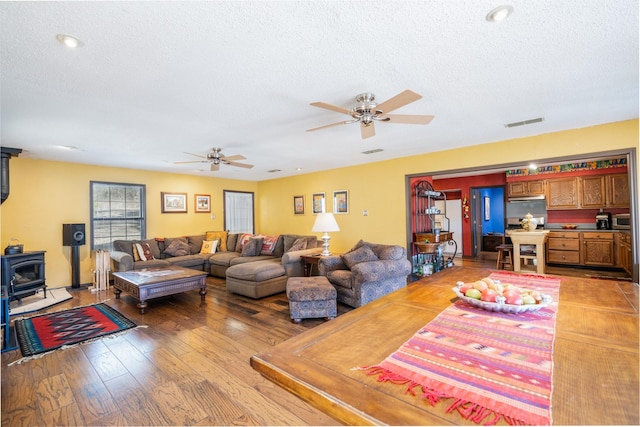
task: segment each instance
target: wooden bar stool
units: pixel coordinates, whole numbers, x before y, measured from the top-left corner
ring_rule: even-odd
[[[509,265],[510,269],[513,270],[513,244],[501,244],[496,247],[498,252],[496,269],[504,269],[504,265]]]

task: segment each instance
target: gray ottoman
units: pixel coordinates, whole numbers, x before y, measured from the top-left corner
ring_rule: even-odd
[[[275,260],[267,260],[238,264],[229,267],[226,271],[226,288],[230,292],[256,299],[275,294],[285,291],[287,279],[284,268],[281,264],[279,259]]]
[[[289,301],[290,309],[290,316],[292,320],[297,323],[304,318],[321,318],[332,319],[336,317],[337,313],[337,308],[336,299],[337,293],[335,289],[324,276],[314,276],[310,277],[292,277],[287,280],[286,287],[286,293]]]

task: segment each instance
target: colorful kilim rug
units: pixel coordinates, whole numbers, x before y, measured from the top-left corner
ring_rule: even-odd
[[[23,356],[27,358],[50,352],[57,349],[74,345],[137,327],[134,323],[118,312],[104,303],[75,308],[58,312],[40,315],[25,319],[17,319],[14,324],[20,349]]]
[[[378,381],[407,385],[406,392],[414,395],[418,393],[433,406],[443,399],[450,399],[447,414],[457,410],[465,419],[491,426],[502,419],[509,424],[551,425],[551,409],[553,349],[560,278],[529,274],[492,273],[489,278],[528,289],[538,290],[552,296],[553,303],[537,311],[518,314],[507,314],[487,311],[473,307],[460,300],[447,308],[380,364],[363,368],[369,375],[378,375]]]

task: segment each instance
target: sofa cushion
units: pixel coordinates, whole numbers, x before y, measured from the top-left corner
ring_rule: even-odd
[[[200,252],[200,254],[213,254],[215,253],[220,242],[220,239],[218,239],[211,241],[205,240],[202,244]]]
[[[164,253],[169,255],[173,257],[181,256],[185,256],[190,254],[190,249],[189,245],[186,240],[180,238],[172,239],[169,243],[167,247],[165,248]]]
[[[379,259],[373,251],[368,245],[364,245],[353,251],[343,254],[341,257],[345,265],[350,269],[357,264],[364,262],[371,262],[379,260]]]
[[[301,237],[301,238],[296,239],[290,247],[286,252],[291,252],[296,251],[303,250],[307,248],[307,241],[305,238]]]
[[[334,285],[349,289],[353,289],[353,274],[348,270],[335,270],[327,273],[327,279]]]
[[[226,252],[227,251],[234,252],[236,247],[237,241],[240,235],[239,233],[230,233],[227,238]]]
[[[218,239],[220,240],[219,249],[221,251],[227,251],[227,247],[228,233],[227,231],[208,231],[205,235],[205,240],[210,241]],[[235,248],[235,243],[234,246]]]
[[[290,234],[286,234],[281,237],[283,237],[283,253],[289,252],[291,247],[296,240],[300,238],[304,238],[307,242],[306,249],[317,248],[317,236],[306,236]]]
[[[148,239],[144,240],[116,240],[112,243],[115,251],[125,252],[135,259],[133,247],[134,243],[148,243],[154,258],[159,259],[161,258],[161,252],[159,248],[158,243],[155,239]]]
[[[151,252],[150,245],[147,243],[142,242],[142,243],[134,243],[135,248],[134,253],[134,260],[139,261],[149,261],[155,259],[155,258]]]
[[[236,252],[218,252],[210,257],[209,260],[210,264],[224,267],[228,267],[230,265],[231,261],[237,258],[240,258],[240,253]]]
[[[241,256],[244,257],[252,257],[260,255],[263,243],[263,238],[259,237],[253,237],[248,240],[242,247]]]
[[[238,237],[235,249],[236,252],[242,252],[242,249],[245,244],[253,237],[254,237],[253,234],[247,233],[243,233]]]
[[[202,244],[205,239],[205,235],[204,234],[202,235],[197,235],[187,236],[187,241],[189,245],[189,253],[193,255],[194,254],[199,254],[201,250]]]
[[[274,260],[261,260],[263,261],[235,264],[227,270],[227,276],[232,277],[236,279],[254,282],[261,282],[278,277],[285,276],[285,271],[281,264]]]
[[[201,255],[200,253],[195,255],[188,255],[168,258],[164,260],[172,265],[177,266],[194,269],[200,270],[204,270],[204,267],[208,258],[208,254]]]

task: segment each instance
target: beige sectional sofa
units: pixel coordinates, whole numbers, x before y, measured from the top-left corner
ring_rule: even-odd
[[[114,249],[110,255],[113,261],[115,271],[125,271],[173,265],[204,271],[213,276],[226,279],[228,291],[255,298],[259,298],[284,291],[287,277],[303,276],[303,266],[300,256],[307,254],[313,254],[322,252],[322,242],[317,240],[317,236],[304,236],[289,234],[274,236],[248,235],[237,233],[209,232],[201,235],[167,238],[157,238],[140,241],[126,240],[116,240],[113,244]],[[219,240],[217,252],[205,254],[200,252],[204,241]],[[141,259],[136,250],[137,244],[146,249],[148,244],[149,260]],[[262,245],[262,239],[268,240],[269,244]],[[255,251],[249,251],[251,245],[255,246]]]

